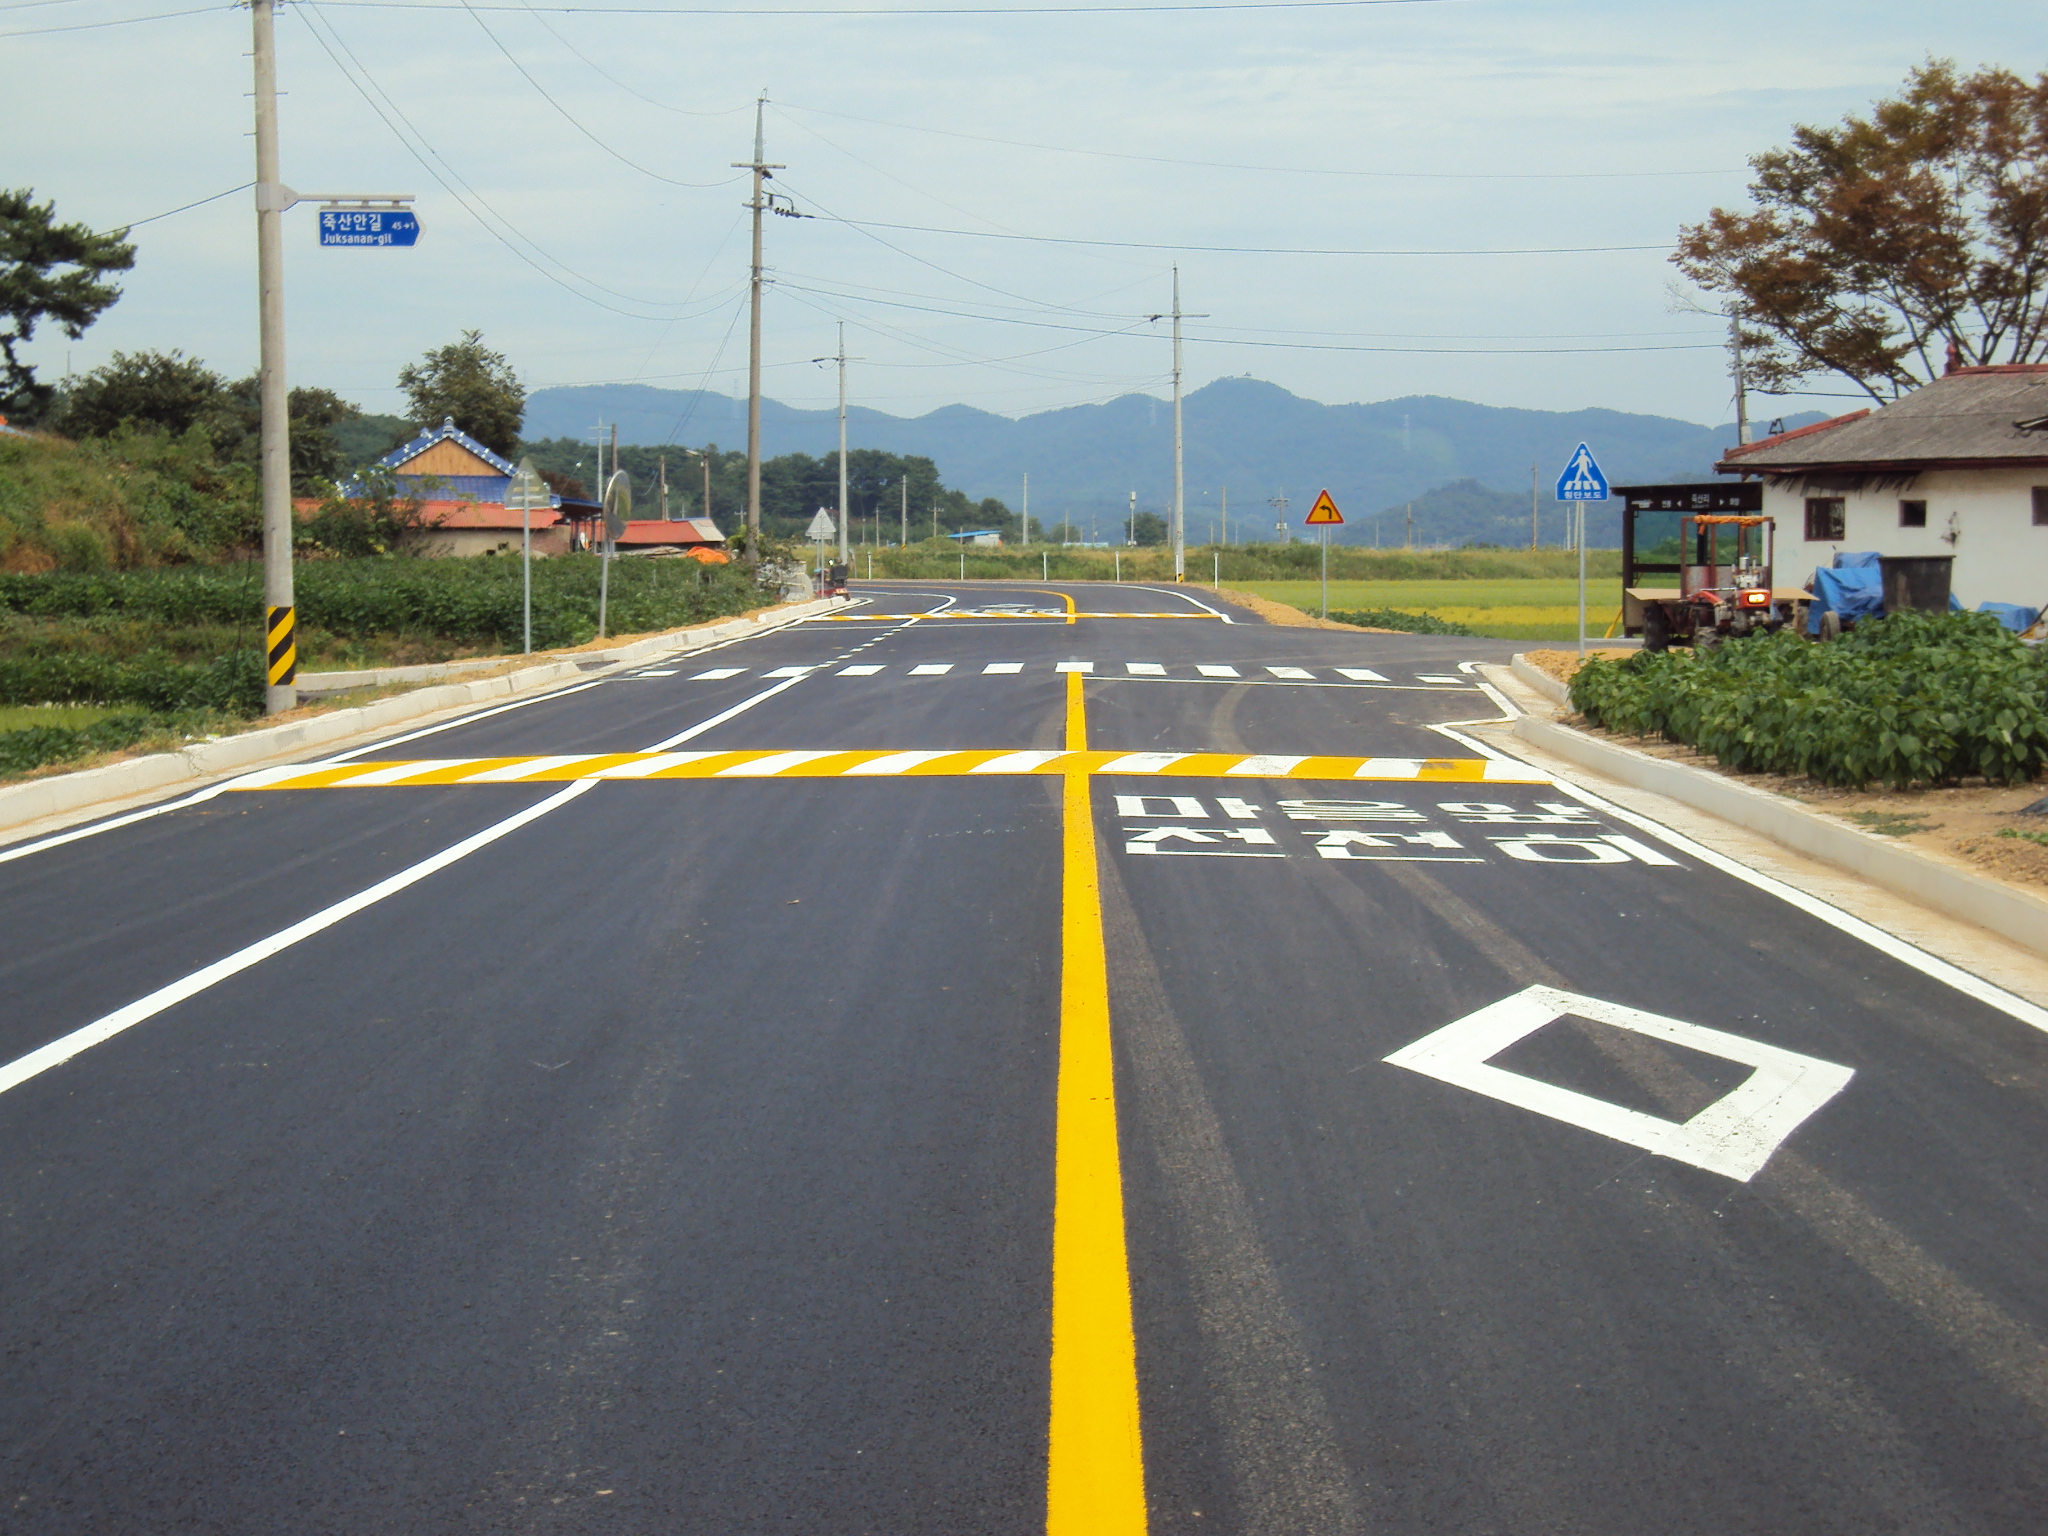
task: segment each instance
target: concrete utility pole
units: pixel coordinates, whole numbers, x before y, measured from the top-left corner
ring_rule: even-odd
[[[284,351],[282,216],[284,209],[277,130],[274,0],[251,0],[253,31],[259,287],[259,396],[260,404],[259,471],[263,540],[266,665],[266,713],[277,714],[297,706],[289,446],[288,391]]]
[[[763,270],[763,214],[768,204],[764,184],[774,170],[785,167],[765,163],[763,116],[766,97],[757,98],[756,129],[752,161],[734,163],[734,168],[750,169],[752,176],[752,196],[748,206],[752,213],[751,296],[746,511],[747,545],[744,562],[751,567],[759,563],[761,456],[761,337]]]
[[[1177,263],[1173,269],[1173,317],[1172,321],[1174,440],[1172,526],[1171,533],[1173,556],[1174,580],[1181,583],[1185,578],[1183,444],[1181,312]]]
[[[1283,495],[1278,495],[1269,499],[1269,504],[1276,512],[1276,531],[1282,534],[1281,542],[1292,544],[1291,528],[1286,521],[1286,515],[1290,499]]]
[[[902,477],[900,486],[901,498],[901,542],[899,547],[907,548],[907,484],[908,478],[907,473]]]
[[[1729,320],[1738,443],[1747,445],[1751,440],[1746,401],[1746,383],[1739,309],[1731,310]]]
[[[838,418],[839,441],[838,456],[838,505],[839,563],[846,564],[849,559],[846,372],[848,358],[845,353],[844,321],[838,323],[838,348],[836,356],[839,391]]]
[[[1532,461],[1531,539],[1530,550],[1534,550],[1538,547],[1539,531],[1539,516],[1538,483],[1539,471],[1537,463]]]
[[[1137,542],[1135,537],[1136,493],[1133,489],[1129,494],[1129,502],[1130,508],[1127,526],[1127,543],[1135,547]]]
[[[1224,547],[1228,547],[1227,510],[1227,486],[1220,489],[1221,504],[1221,526],[1219,543]]]
[[[1027,470],[1022,477],[1022,509],[1020,522],[1022,546],[1029,547],[1029,478]]]

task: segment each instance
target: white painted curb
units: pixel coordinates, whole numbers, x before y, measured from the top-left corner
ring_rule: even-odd
[[[751,620],[735,618],[714,625],[667,632],[609,651],[587,653],[472,682],[445,684],[284,725],[253,730],[216,741],[0,788],[0,831],[96,805],[176,786],[374,732],[437,712],[540,691],[613,667],[625,666],[784,625],[845,604],[841,599],[826,599],[772,609]],[[356,676],[372,677],[432,670],[422,668]]]
[[[1516,735],[1545,751],[1616,780],[1701,810],[1854,874],[1920,904],[1986,928],[2041,954],[2048,954],[2048,902],[1994,881],[1928,858],[1915,851],[1809,811],[1777,795],[1684,764],[1662,760],[1594,738],[1554,722],[1523,715],[1513,726]]]

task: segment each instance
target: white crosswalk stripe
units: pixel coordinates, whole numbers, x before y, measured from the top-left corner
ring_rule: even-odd
[[[1152,676],[1161,676],[1166,675],[1166,669],[1162,664],[1143,662],[1127,662],[1126,667],[1128,672],[1133,675]]]
[[[983,667],[983,675],[1008,675],[1020,673],[1023,667],[1023,663],[1011,662],[992,662]]]
[[[1359,667],[1314,668],[1296,665],[1203,663],[1194,665],[1135,661],[1103,665],[1124,670],[1099,672],[1097,662],[1076,660],[1051,663],[1053,674],[1075,673],[1106,678],[1236,681],[1272,685],[1256,675],[1262,671],[1278,683],[1312,683],[1322,686],[1373,684],[1391,687],[1474,687],[1473,678],[1443,673],[1418,673],[1405,680],[1392,678],[1375,669]],[[926,662],[897,669],[896,675],[939,677],[955,675],[1016,676],[1047,665],[1004,661],[983,663]],[[832,663],[784,665],[761,673],[763,677],[779,679],[800,678],[832,668]],[[864,663],[839,667],[830,675],[853,679],[889,675],[893,669],[885,664]],[[741,676],[751,669],[723,666],[691,675],[689,681],[719,681]],[[677,676],[676,669],[655,669],[625,675],[621,681]]]
[[[1203,676],[1221,678],[1235,678],[1241,676],[1235,668],[1227,665],[1217,665],[1205,664],[1198,665],[1196,670]]]
[[[842,669],[837,675],[842,677],[863,676],[871,676],[882,672],[884,668],[879,665],[857,665]]]
[[[910,676],[938,676],[947,674],[953,669],[953,663],[933,663],[913,666],[910,670]]]

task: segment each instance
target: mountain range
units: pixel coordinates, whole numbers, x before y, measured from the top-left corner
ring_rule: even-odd
[[[1597,408],[1562,412],[1491,406],[1432,395],[1336,406],[1306,399],[1270,383],[1243,377],[1216,380],[1184,397],[1184,455],[1190,540],[1207,539],[1227,501],[1232,537],[1272,538],[1279,511],[1270,500],[1288,498],[1287,521],[1297,527],[1318,490],[1327,487],[1346,514],[1345,541],[1394,545],[1404,542],[1407,503],[1418,504],[1418,543],[1527,542],[1533,466],[1543,543],[1559,542],[1564,512],[1550,492],[1577,443],[1587,442],[1614,484],[1711,480],[1713,462],[1735,439],[1735,428]],[[1028,472],[1031,513],[1046,523],[1065,517],[1108,535],[1136,492],[1140,510],[1162,510],[1171,495],[1172,415],[1170,401],[1134,394],[1012,419],[959,404],[906,418],[859,406],[848,407],[848,445],[929,456],[947,485],[1017,507]],[[540,389],[527,400],[525,437],[583,437],[616,421],[621,443],[740,446],[745,438],[745,402],[728,396],[639,385],[599,385]],[[837,444],[837,411],[801,409],[763,398],[763,455],[833,452]],[[1616,520],[1596,514],[1589,520],[1589,543],[1610,544]],[[1822,418],[1788,417],[1788,426]]]

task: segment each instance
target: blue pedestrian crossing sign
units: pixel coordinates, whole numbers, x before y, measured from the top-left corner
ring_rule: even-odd
[[[398,209],[322,208],[318,221],[320,246],[410,247],[416,244],[421,230],[417,216],[408,210]]]
[[[1557,482],[1556,499],[1560,501],[1603,501],[1609,499],[1609,484],[1586,444],[1580,443]]]

